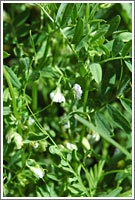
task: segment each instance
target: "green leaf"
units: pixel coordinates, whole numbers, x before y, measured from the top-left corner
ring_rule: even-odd
[[[20,47],[17,47],[13,48],[14,55],[20,58],[21,57],[24,55],[23,48],[19,46]]]
[[[13,85],[14,86],[19,89],[21,88],[21,83],[16,75],[11,68],[7,67],[9,66],[4,65],[4,66],[6,69],[10,77],[10,79]]]
[[[113,120],[113,121],[118,127],[122,129],[127,133],[129,134],[131,131],[131,126],[130,124],[123,114],[119,111],[118,110],[118,109],[111,105],[109,105],[107,106],[108,112]]]
[[[8,106],[4,106],[3,109],[3,115],[7,115],[11,114],[11,108]]]
[[[110,190],[112,191],[105,196],[107,197],[118,197],[118,196],[122,190],[122,187],[117,187],[119,188],[115,188],[114,190]]]
[[[110,57],[110,52],[108,48],[104,45],[100,45],[100,49],[102,49],[105,53],[105,57],[106,59]]]
[[[105,44],[103,45],[106,46],[110,53],[111,51],[112,53],[112,49],[114,40],[110,40],[112,41],[109,41]]]
[[[75,195],[79,194],[78,193],[78,190],[71,185],[72,186],[68,186],[68,190]]]
[[[91,42],[94,42],[98,39],[103,36],[105,36],[106,32],[108,31],[109,27],[108,25],[106,25],[102,26],[99,30],[96,31],[92,37]]]
[[[118,38],[116,38],[113,43],[112,50],[112,56],[114,57],[118,55],[122,49],[124,44],[123,44],[122,40],[121,40]]]
[[[94,3],[96,4],[92,4],[92,8],[93,7],[90,13],[89,19],[93,19],[96,12],[97,12],[99,5],[98,3]]]
[[[112,130],[112,129],[109,123],[105,117],[104,116],[104,115],[98,112],[97,112],[95,116],[96,126],[100,132],[101,130],[105,133],[103,134],[108,134],[106,135],[111,136]]]
[[[60,23],[62,19],[62,17],[66,8],[67,4],[68,3],[61,3],[58,10],[56,17],[56,20],[54,20],[58,23]]]
[[[61,161],[61,165],[64,166],[69,166],[69,165],[67,161],[62,159]]]
[[[127,60],[124,60],[125,63],[128,69],[132,72],[132,66],[131,61]]]
[[[59,76],[59,74],[55,71],[54,70],[54,69],[48,66],[49,67],[45,67],[40,71],[41,77],[48,78],[60,77]]]
[[[10,167],[15,165],[15,163],[19,162],[20,159],[21,161],[22,149],[21,149],[17,151],[10,159],[8,163],[9,168]]]
[[[62,25],[63,25],[67,22],[68,22],[71,16],[72,11],[74,7],[74,4],[70,3],[67,3],[67,4],[64,11],[62,18],[61,26]]]
[[[52,180],[56,181],[60,181],[56,176],[56,174],[47,174],[49,173],[45,174],[48,175],[46,176]]]
[[[92,74],[95,81],[99,84],[101,82],[102,78],[102,69],[100,65],[101,64],[95,63],[94,63],[90,65],[90,70]]]
[[[117,95],[119,96],[123,94],[129,86],[130,81],[130,77],[129,76],[125,76],[122,81],[120,85],[117,93],[119,93]]]
[[[38,80],[40,77],[40,73],[37,71],[33,71],[30,76],[28,82],[32,82]]]
[[[66,27],[62,29],[63,32],[66,37],[68,37],[73,36],[74,32],[74,28],[72,27]]]
[[[46,139],[48,136],[46,135],[37,135],[34,133],[30,133],[30,137],[29,135],[28,140],[35,141]]]
[[[123,47],[122,51],[122,55],[123,57],[127,55],[132,47],[132,40],[129,40]]]
[[[56,21],[57,23],[62,25],[62,26],[67,23],[71,16],[71,13],[74,7],[74,4],[68,3],[61,3],[61,4],[58,10],[56,17]]]
[[[26,37],[24,36],[29,35],[30,27],[30,25],[26,24],[22,26],[18,28],[17,28],[16,32],[19,38],[20,37]]]
[[[132,101],[129,99],[127,99],[123,97],[122,97],[119,99],[122,105],[127,111],[128,112],[131,114],[132,112]]]
[[[76,25],[75,32],[73,38],[72,43],[77,45],[80,41],[82,37],[83,33],[83,28],[84,30],[83,24],[83,20],[80,18],[79,17],[77,24]]]
[[[56,154],[60,156],[61,157],[63,155],[60,151],[56,145],[51,145],[49,148],[50,153],[52,154]]]
[[[76,47],[76,51],[80,51],[82,47],[83,48],[84,47],[86,51],[87,51],[89,47],[88,42],[88,35],[87,35],[83,37],[82,37],[80,41],[76,46],[75,49]]]
[[[74,174],[74,171],[68,167],[65,167],[60,165],[64,171],[67,171]]]
[[[118,35],[119,39],[123,41],[123,42],[127,42],[131,40],[132,40],[132,33],[130,32],[123,32],[119,34]]]
[[[30,14],[29,10],[24,10],[26,11],[21,12],[16,16],[14,21],[14,25],[18,27],[24,24],[28,18]]]
[[[110,26],[108,32],[106,33],[106,37],[107,37],[111,36],[114,31],[116,31],[120,23],[121,18],[120,15],[117,15],[109,22]]]
[[[9,57],[10,55],[8,52],[4,51],[3,52],[3,57],[4,59]]]
[[[28,69],[30,64],[30,60],[29,57],[22,57],[24,58],[20,58],[19,61],[22,67],[25,67],[23,68]]]
[[[119,197],[122,197],[120,198],[125,197],[123,198],[127,197],[131,197],[132,199],[132,189],[129,189],[129,190],[120,194]]]

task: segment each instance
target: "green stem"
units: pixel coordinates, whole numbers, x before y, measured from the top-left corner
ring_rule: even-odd
[[[102,175],[105,176],[109,174],[118,173],[123,173],[127,174],[129,172],[126,170],[112,170],[107,172],[106,172]]]
[[[79,57],[75,50],[71,44],[68,39],[65,35],[61,28],[60,27],[60,31],[67,43],[72,51],[76,57],[78,60],[79,58]]]
[[[35,83],[33,83],[32,88],[32,107],[33,111],[36,111],[37,109],[37,103],[38,95],[38,91],[37,84]]]
[[[6,69],[5,68],[4,66],[3,70],[4,76],[8,84],[11,96],[12,100],[13,113],[14,113],[16,119],[18,120],[19,118],[19,114],[17,110],[16,99],[14,94],[14,90],[12,84],[8,73]]]
[[[37,5],[42,9],[45,14],[51,21],[52,22],[54,23],[54,20],[53,19],[43,7],[38,3]]]
[[[55,146],[57,147],[57,145],[48,133],[47,133],[39,122],[35,115],[32,111],[27,102],[26,103],[27,107],[29,110],[31,114],[35,120],[35,123],[36,125],[39,129],[44,135],[48,136],[48,137]]]
[[[103,60],[100,62],[98,63],[101,64],[102,64],[110,61],[124,59],[131,58],[131,56],[126,56],[124,57],[114,57]]]
[[[87,102],[88,98],[89,88],[90,82],[90,78],[88,75],[86,83],[84,96],[83,107],[83,111],[86,113]],[[79,141],[80,147],[82,145],[82,141],[86,131],[86,127],[84,126],[82,131],[80,135],[80,143]]]
[[[86,12],[85,16],[86,18],[86,22],[88,22],[89,18],[90,8],[90,4],[88,2],[86,5]]]
[[[83,107],[83,111],[86,112],[86,109],[88,96],[90,83],[90,78],[88,75],[86,83],[84,96]]]
[[[14,93],[14,89],[11,82],[9,75],[6,69],[5,68],[4,66],[3,70],[4,76],[8,84],[9,90],[11,95],[12,101],[13,112],[15,117],[18,122],[18,131],[21,135],[22,132],[21,125],[19,121],[20,117],[19,112],[18,114],[16,100]]]

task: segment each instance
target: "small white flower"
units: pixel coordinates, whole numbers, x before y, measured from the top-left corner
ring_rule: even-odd
[[[99,141],[100,140],[100,136],[97,132],[93,132],[93,133],[88,135],[88,137],[87,137],[90,142],[90,144],[94,144],[94,143]]]
[[[70,122],[68,120],[64,125],[65,130],[66,129],[69,129],[70,127]]]
[[[39,143],[37,142],[35,142],[33,146],[34,149],[37,149],[39,147]]]
[[[21,136],[20,136],[17,132],[14,138],[14,139],[16,146],[17,149],[21,149],[21,148],[23,145],[23,141]]]
[[[23,145],[23,141],[22,136],[18,134],[18,133],[13,131],[12,129],[9,134],[6,136],[7,142],[7,143],[11,143],[11,141],[13,138],[16,145],[17,150],[18,149],[22,149],[21,148]]]
[[[28,120],[28,125],[30,126],[34,124],[35,120],[30,116]]]
[[[60,103],[65,102],[65,98],[63,94],[62,94],[59,86],[58,88],[50,93],[50,98],[51,98],[53,102]]]
[[[76,97],[78,100],[81,99],[82,94],[83,92],[80,85],[79,84],[75,84],[73,87],[73,88],[75,92]]]
[[[77,146],[71,143],[68,143],[67,141],[66,146],[69,150],[77,150]]]
[[[100,140],[100,135],[99,134],[95,132],[95,134],[94,132],[91,136],[91,138],[96,142]]]
[[[42,168],[30,166],[29,169],[30,167],[30,169],[34,174],[37,178],[43,178],[45,174],[43,169]]]

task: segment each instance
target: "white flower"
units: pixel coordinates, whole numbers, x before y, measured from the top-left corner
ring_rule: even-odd
[[[66,129],[69,129],[70,127],[70,122],[68,120],[64,125],[65,130]]]
[[[75,84],[73,87],[76,97],[78,100],[81,99],[82,93],[83,93],[80,85],[79,84]]]
[[[19,149],[23,146],[23,141],[21,136],[17,133],[16,134],[14,138],[15,144],[16,144],[16,148]]]
[[[51,98],[53,102],[60,103],[65,102],[65,98],[63,94],[62,94],[59,86],[58,88],[50,93],[50,98]]]
[[[28,159],[26,162],[26,166],[34,173],[35,177],[39,178],[43,178],[43,177],[45,174],[44,169],[41,167],[40,166],[36,161],[32,159]]]
[[[7,143],[11,143],[11,141],[13,138],[16,145],[16,148],[19,149],[23,146],[23,140],[21,136],[21,135],[18,134],[18,133],[11,130],[9,134],[6,136],[7,140]]]
[[[35,120],[30,116],[28,120],[28,125],[30,126],[34,124]]]
[[[34,149],[38,148],[39,144],[38,142],[35,142],[33,146]]]
[[[66,146],[69,150],[77,150],[77,146],[71,143],[68,143],[67,141]]]
[[[34,174],[37,178],[43,178],[45,174],[43,169],[39,167],[30,166],[29,169],[30,167],[30,169]]]
[[[91,136],[92,140],[96,142],[100,140],[100,135],[98,133],[94,132]]]

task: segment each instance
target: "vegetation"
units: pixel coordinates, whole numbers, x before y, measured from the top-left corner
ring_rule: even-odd
[[[3,196],[8,197],[127,197],[132,197],[132,191],[132,78],[132,3],[115,3],[110,3],[4,3],[3,8],[3,56],[4,60],[3,73],[3,175],[4,186],[3,187]]]

